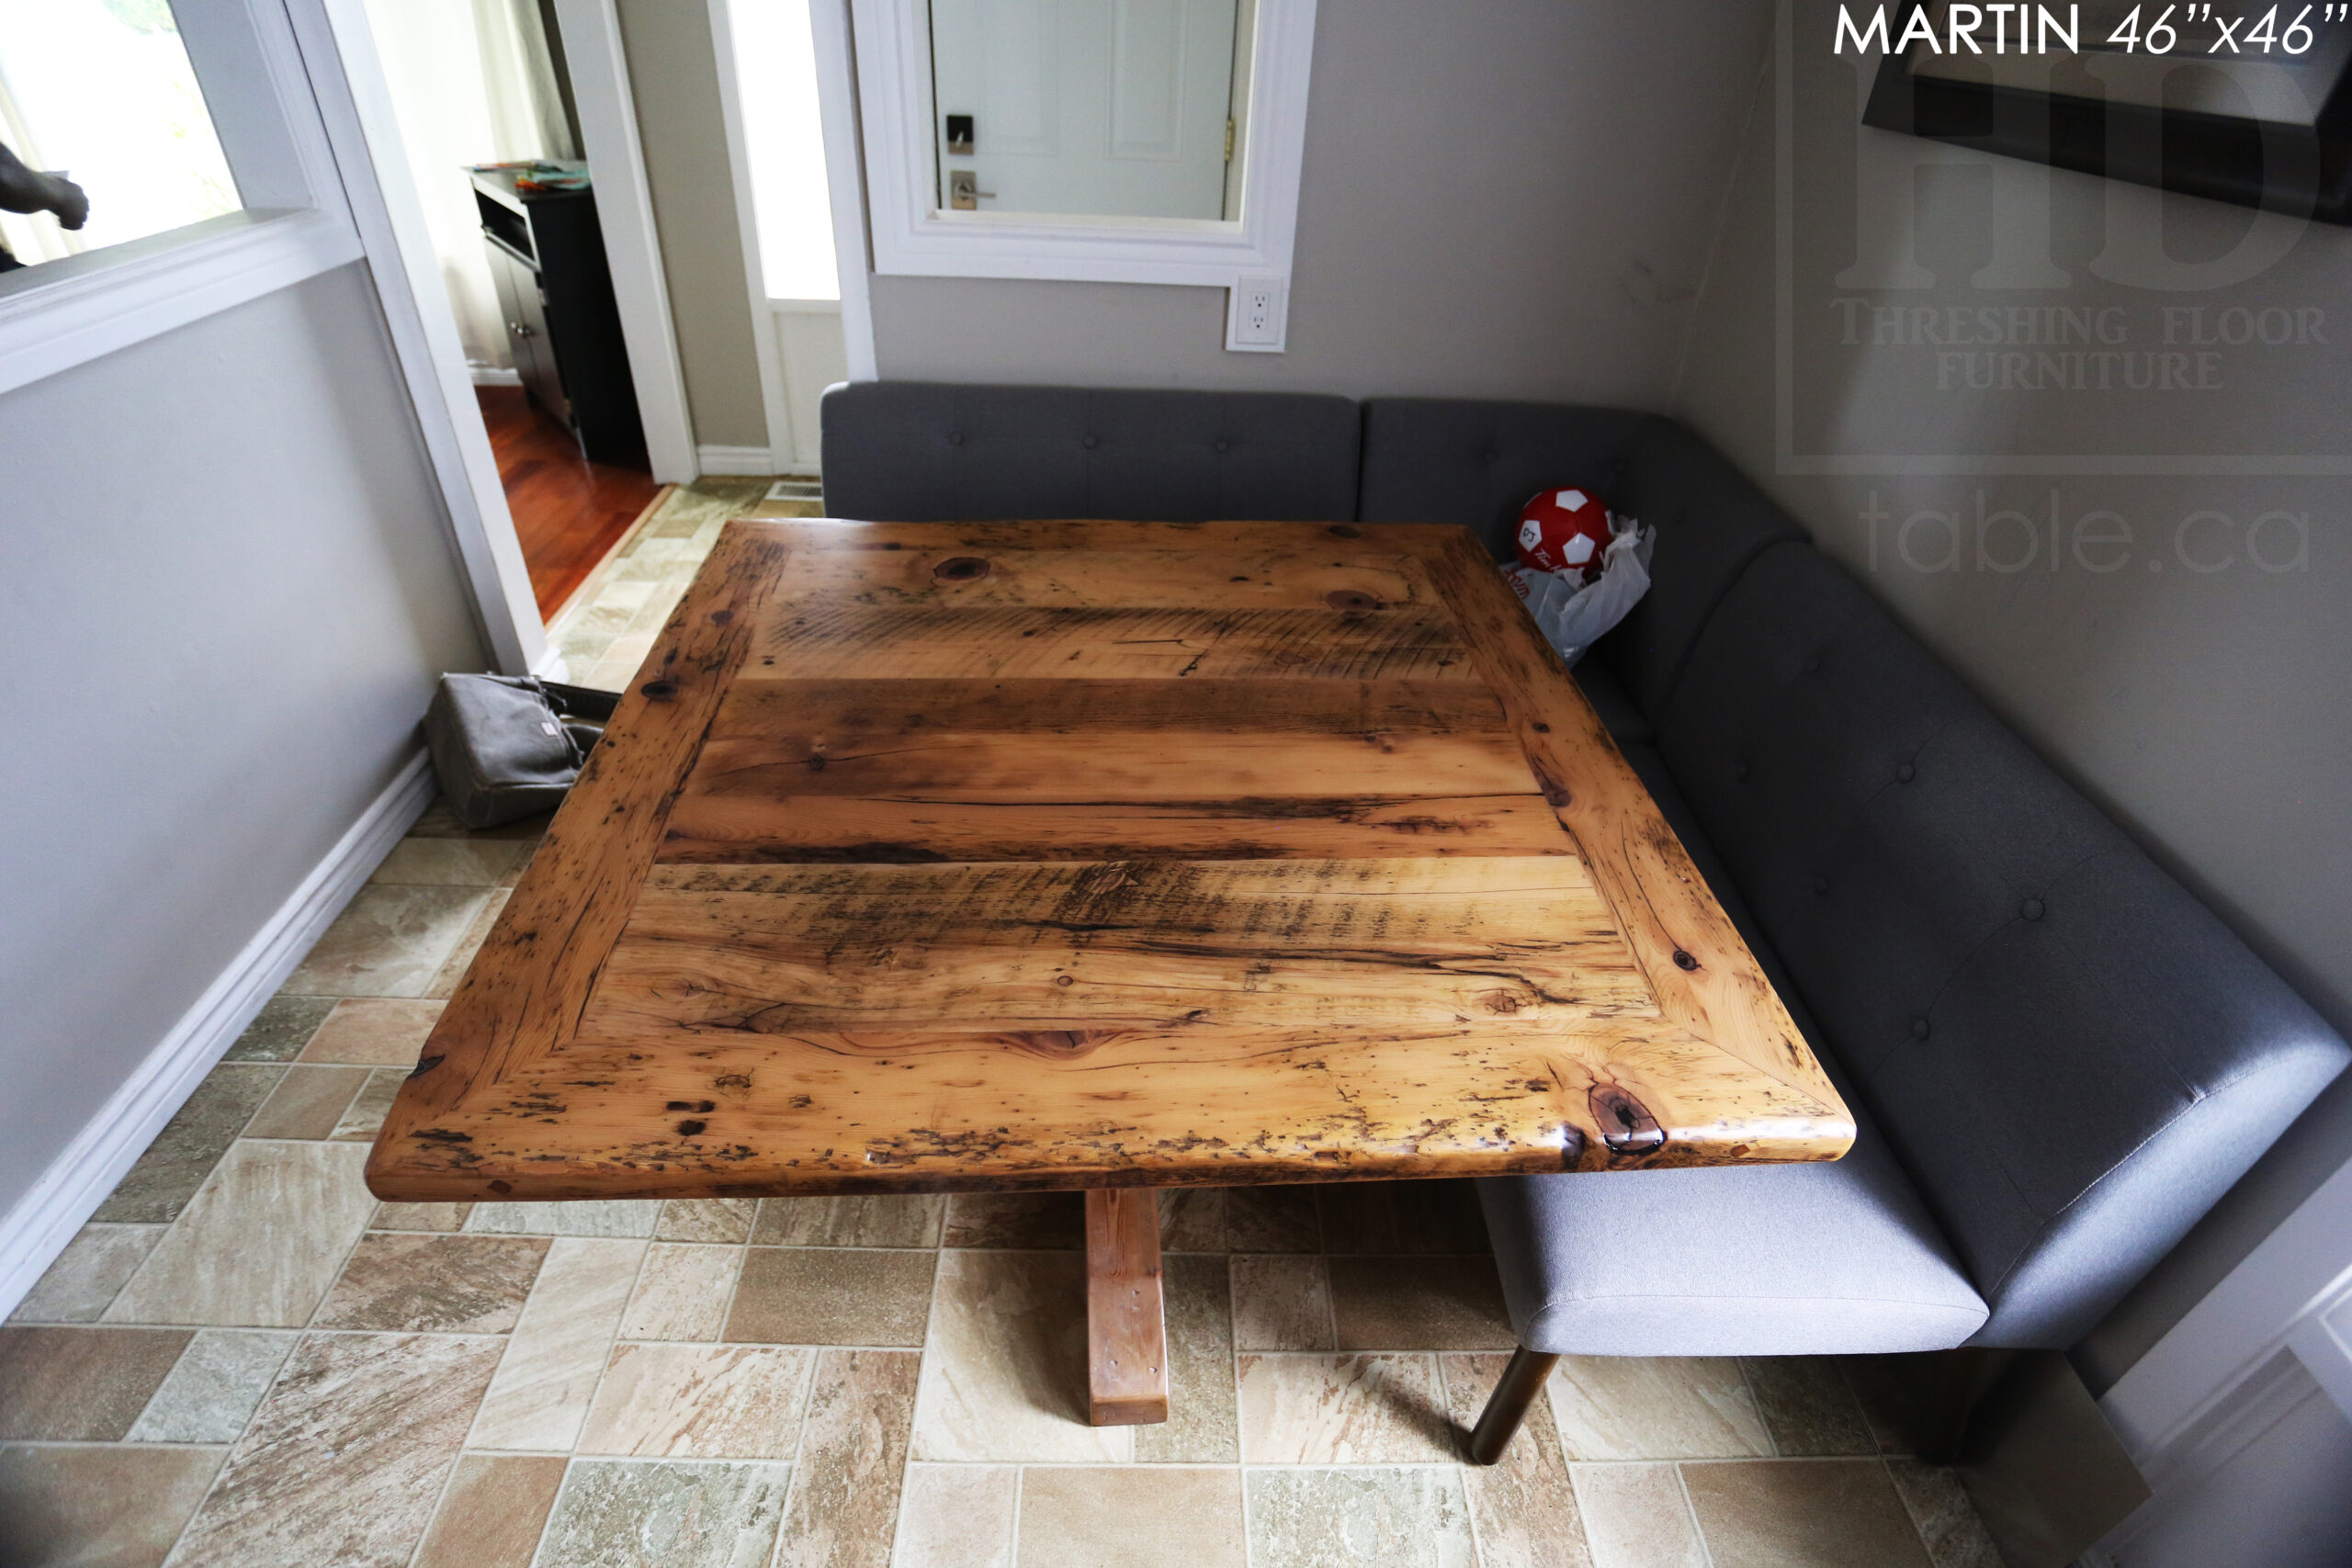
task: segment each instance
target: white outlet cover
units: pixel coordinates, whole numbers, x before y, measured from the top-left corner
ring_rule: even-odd
[[[1229,290],[1226,348],[1231,352],[1283,353],[1286,334],[1288,277],[1270,274],[1238,276]],[[1250,299],[1262,294],[1267,305],[1267,319],[1261,327],[1251,322]]]

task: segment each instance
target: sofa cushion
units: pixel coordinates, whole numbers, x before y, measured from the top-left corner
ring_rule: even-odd
[[[1857,1116],[1857,1143],[1844,1158],[1831,1164],[1572,1174],[1490,1179],[1478,1184],[1514,1328],[1522,1345],[1544,1351],[1597,1355],[1648,1355],[1888,1353],[1952,1348],[1974,1334],[1987,1313],[1875,1125],[1851,1091],[1654,747],[1621,740],[1621,748],[1746,939]]]
[[[2318,1017],[2211,914],[2038,757],[1834,562],[1807,545],[1771,547],[1743,573],[1698,638],[1658,723],[1659,749],[1700,829],[1992,1309],[1983,1343],[2052,1347],[2070,1345],[2213,1203],[2352,1055]]]
[[[1985,1319],[1985,1306],[1962,1272],[1875,1129],[1865,1129],[1845,1158],[1832,1164],[1569,1174],[1481,1179],[1478,1186],[1517,1338],[1529,1348],[1557,1353],[1635,1356],[1887,1353],[1949,1348],[1967,1341]]]
[[[878,521],[953,521],[1043,517],[1153,520],[1347,520],[1355,517],[1360,425],[1355,403],[1335,396],[1099,389],[883,381],[843,384],[828,389],[822,403],[822,462],[826,509],[832,515]]]
[[[1518,513],[1532,493],[1549,485],[1581,483],[1656,530],[1649,593],[1589,656],[1616,675],[1640,711],[1655,719],[1698,629],[1747,562],[1770,545],[1805,537],[1800,527],[1701,438],[1673,420],[1627,410],[1524,403],[1417,399],[1373,399],[1364,404],[1361,515],[1366,521],[1452,523],[1476,530],[1498,560],[1510,557]]]

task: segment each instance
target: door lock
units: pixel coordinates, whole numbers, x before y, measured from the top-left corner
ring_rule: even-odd
[[[976,170],[950,170],[948,179],[950,209],[956,210],[976,210],[978,198],[995,199],[997,194],[978,189],[978,175]]]

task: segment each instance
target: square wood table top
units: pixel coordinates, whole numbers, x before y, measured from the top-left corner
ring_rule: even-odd
[[[1404,525],[1067,523],[925,525],[732,522],[624,700],[404,1085],[371,1154],[368,1185],[388,1201],[694,1197],[1243,1183],[1833,1159],[1851,1142],[1853,1122],[1744,943],[1571,679],[1466,530]]]

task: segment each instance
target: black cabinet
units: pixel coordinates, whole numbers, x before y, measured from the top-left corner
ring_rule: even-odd
[[[516,369],[531,400],[574,432],[585,456],[595,461],[642,464],[646,453],[641,425],[592,191],[517,188],[532,173],[520,168],[475,170],[471,176],[490,265]],[[582,171],[584,164],[542,164],[537,170]]]

